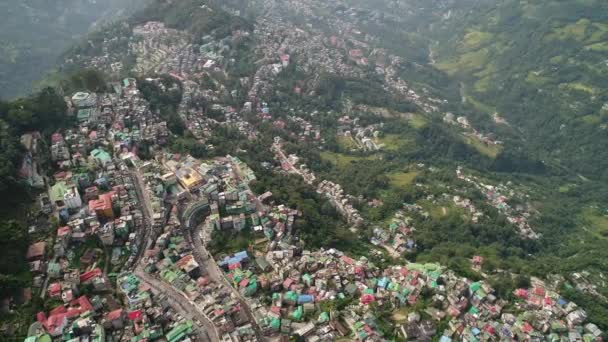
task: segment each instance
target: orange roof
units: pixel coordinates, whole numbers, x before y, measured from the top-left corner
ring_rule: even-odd
[[[110,312],[106,315],[106,319],[109,321],[113,321],[121,317],[123,312],[123,310],[122,309],[118,309]]]
[[[80,282],[83,283],[84,283],[91,279],[98,277],[102,275],[102,272],[100,268],[96,268],[92,270],[84,273],[80,275]]]
[[[191,255],[187,255],[182,258],[175,263],[176,267],[181,268],[182,268],[188,264],[192,259],[193,261],[193,255],[189,254]]]
[[[108,193],[100,195],[98,199],[89,201],[89,210],[92,211],[107,210],[112,208],[112,197],[114,194],[114,192],[108,192]]]

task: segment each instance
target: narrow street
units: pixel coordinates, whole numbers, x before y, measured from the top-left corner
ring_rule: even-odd
[[[219,333],[210,319],[197,308],[196,304],[191,301],[182,293],[181,293],[169,285],[152,277],[138,267],[135,271],[134,274],[150,287],[157,295],[162,293],[170,299],[171,306],[185,318],[195,321],[201,322],[202,326],[196,323],[192,324],[197,335],[201,341],[212,342],[220,341]]]
[[[193,326],[201,341],[210,342],[215,342],[220,341],[220,336],[218,331],[214,324],[209,317],[200,311],[196,304],[188,299],[185,295],[174,288],[170,285],[156,279],[143,271],[143,267],[142,258],[146,249],[151,247],[155,237],[153,215],[154,214],[144,182],[139,171],[133,171],[132,176],[139,201],[142,209],[143,219],[143,223],[141,227],[138,251],[132,266],[134,268],[134,274],[149,286],[157,294],[162,293],[168,296],[172,307],[177,311],[185,318],[195,321]]]
[[[221,284],[230,290],[239,301],[241,307],[245,312],[256,334],[257,341],[263,341],[265,340],[261,331],[255,320],[246,300],[231,284],[227,282],[222,271],[206,248],[200,237],[200,231],[202,224],[200,224],[194,227],[184,227],[190,233],[186,236],[193,249],[193,255],[196,261],[207,274],[208,277],[214,281]],[[184,222],[190,222],[189,217]]]
[[[152,243],[151,235],[153,228],[153,212],[148,195],[147,194],[145,186],[139,170],[131,172],[131,174],[141,209],[142,207],[143,222],[138,233],[138,250],[136,255],[129,268],[135,267],[138,265],[145,251]]]

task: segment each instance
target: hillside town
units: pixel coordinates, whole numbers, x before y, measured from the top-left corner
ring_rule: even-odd
[[[349,194],[344,184],[323,177],[308,167],[302,154],[286,153],[286,138],[323,149],[327,133],[313,111],[280,113],[266,102],[280,73],[295,62],[305,73],[320,69],[343,76],[365,78],[369,68],[382,79],[385,90],[415,103],[424,114],[440,112],[445,102],[401,79],[399,69],[404,60],[374,45],[377,37],[363,34],[344,17],[355,14],[346,10],[330,25],[342,35],[329,35],[319,28],[303,29],[281,18],[276,0],[256,1],[266,12],[251,32],[237,28],[221,39],[211,35],[198,38],[202,44],[193,44],[191,35],[154,20],[133,26],[124,52],[135,60],[129,70],[139,77],[118,77],[126,67],[120,54],[111,52],[117,41],[104,39],[99,56],[68,61],[109,72],[107,92],[83,90],[64,96],[73,126],[53,133],[48,141],[38,132],[25,133],[20,141],[27,152],[20,171],[21,178],[39,191],[38,208],[48,219],[45,225],[33,225],[29,230],[36,238],[25,254],[34,278],[33,286],[23,291],[30,302],[38,295],[44,309],[36,313],[24,342],[83,341],[184,341],[241,342],[250,341],[433,341],[602,341],[603,332],[589,318],[588,311],[561,295],[559,284],[537,278],[501,296],[482,272],[483,256],[472,257],[471,268],[480,279],[464,276],[439,263],[411,262],[404,257],[419,249],[418,230],[412,216],[425,212],[419,204],[400,203],[382,222],[368,222],[362,197]],[[350,233],[359,239],[368,256],[334,247],[310,248],[298,228],[305,214],[294,204],[278,200],[270,189],[259,189],[258,179],[272,173],[280,177],[296,174],[315,195],[328,201]],[[527,198],[506,184],[490,185],[458,168],[455,177],[483,195],[482,202],[498,210],[524,239],[537,240],[542,236],[531,227],[532,208],[509,201]],[[357,118],[338,112],[332,135],[353,140],[357,152],[376,153],[384,147],[379,141],[384,124],[362,125]],[[264,149],[270,155],[261,173],[244,157],[253,152],[237,148],[235,153],[198,154],[181,146],[188,143],[205,152],[222,150],[231,138],[218,142],[214,135],[222,129],[257,145],[265,132],[272,132]],[[474,224],[485,215],[470,198],[447,190],[442,196],[427,196],[428,203],[447,202],[462,210]],[[235,80],[238,44],[256,38],[254,73]],[[326,4],[319,1],[285,1],[285,5],[309,17]],[[471,128],[465,116],[446,115],[446,122],[468,129],[489,145],[502,143]],[[47,176],[40,168],[40,145],[48,145],[53,173]],[[155,96],[169,97],[180,93],[173,112],[153,102]],[[590,293],[596,290],[578,272],[574,286]],[[292,89],[296,95],[314,88],[303,82]],[[157,89],[152,99],[144,92]],[[387,325],[394,326],[394,336],[390,336]],[[2,307],[13,306],[10,298]]]
[[[399,316],[398,334],[406,339],[426,339],[439,334],[442,340],[532,339],[541,337],[595,340],[602,332],[587,320],[585,311],[562,298],[552,286],[536,278],[530,287],[516,289],[513,303],[497,297],[487,282],[467,280],[436,264],[405,263],[381,268],[365,257],[351,256],[335,249],[309,250],[298,240],[294,225],[301,213],[271,200],[272,193],[254,194],[249,185],[257,179],[253,171],[237,157],[228,156],[202,161],[190,156],[164,152],[161,147],[168,134],[166,124],[148,108],[132,78],[113,85],[114,93],[105,94],[79,93],[68,99],[79,126],[53,135],[50,144],[58,170],[40,200],[44,210],[57,217],[58,227],[53,240],[41,240],[31,245],[26,256],[36,277],[34,290],[48,303],[48,310],[37,313],[27,341],[89,339],[95,341],[114,340],[221,341],[255,341],[298,335],[309,341],[331,341],[343,336],[362,341],[384,341],[377,308],[382,307]],[[286,157],[277,138],[274,149],[284,170],[299,173],[326,194],[349,220],[360,221],[337,185],[327,181],[318,182],[293,156]],[[373,242],[397,255],[416,246],[406,212],[397,213],[387,229],[375,229]],[[216,234],[232,234],[250,230],[254,237],[246,250],[224,250],[213,256],[210,252]],[[159,149],[149,161],[138,158],[136,151],[139,141],[152,141]]]

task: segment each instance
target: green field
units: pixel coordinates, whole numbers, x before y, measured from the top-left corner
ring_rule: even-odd
[[[587,208],[583,210],[581,217],[583,222],[587,228],[586,230],[595,236],[600,238],[607,239],[608,237],[608,212],[604,211],[603,214],[600,209],[594,208]]]
[[[470,30],[464,37],[463,42],[464,46],[469,49],[477,49],[490,42],[493,40],[494,36],[492,33],[472,30]]]
[[[565,184],[560,186],[559,185],[558,191],[561,193],[567,193],[576,187],[576,184]]]
[[[598,93],[597,89],[591,86],[584,84],[580,82],[574,82],[570,83],[563,83],[559,85],[560,90],[573,91],[578,91],[587,93],[590,95],[594,95]]]
[[[423,127],[427,124],[427,120],[423,115],[419,114],[413,114],[413,116],[408,120],[408,124],[414,128],[417,129],[419,129]]]
[[[345,136],[339,136],[337,139],[338,145],[343,148],[347,150],[354,150],[359,149],[357,145],[352,138],[353,137]]]
[[[569,24],[558,28],[554,28],[552,33],[548,34],[546,37],[547,40],[561,40],[572,39],[577,41],[581,41],[585,39],[587,29],[591,23],[589,19],[581,19],[575,23]]]
[[[443,218],[448,215],[459,210],[460,209],[454,206],[453,202],[442,201],[441,203],[433,203],[430,201],[425,200],[417,202],[424,210],[428,212],[431,217],[435,219],[439,219]]]
[[[382,150],[395,151],[409,148],[413,144],[413,140],[408,138],[404,138],[403,136],[396,134],[388,134],[381,137],[376,140],[376,143],[384,145]]]
[[[490,52],[488,48],[483,48],[476,51],[467,52],[453,59],[446,61],[441,62],[437,64],[437,67],[450,75],[454,75],[458,73],[467,72],[477,71],[483,69],[488,62],[490,58]]]
[[[608,51],[608,43],[606,42],[599,42],[601,43],[596,43],[585,46],[586,51],[587,50],[603,52]]]
[[[412,184],[415,179],[417,175],[417,172],[392,172],[386,175],[390,178],[390,184],[392,187],[399,188],[405,188]]]
[[[587,41],[588,43],[592,43],[600,41],[605,39],[608,38],[608,24],[600,23],[593,23],[591,27],[592,32],[589,39]]]
[[[502,149],[499,145],[488,145],[481,141],[475,137],[469,136],[463,136],[464,142],[473,147],[482,154],[487,156],[491,158],[495,158]]]
[[[346,168],[350,166],[352,162],[366,160],[373,160],[378,158],[375,156],[366,156],[368,157],[348,155],[347,154],[325,151],[320,153],[321,159],[327,161],[331,162],[336,167],[341,169]]]
[[[526,80],[527,82],[532,84],[538,86],[545,84],[551,81],[552,79],[548,77],[541,76],[541,74],[537,72],[531,71],[527,74]]]

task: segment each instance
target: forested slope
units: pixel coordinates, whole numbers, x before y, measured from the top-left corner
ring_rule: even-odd
[[[431,49],[436,59],[435,67],[463,81],[461,92],[464,101],[487,114],[500,113],[523,137],[525,146],[539,153],[548,161],[552,160],[587,177],[608,179],[608,136],[607,132],[608,116],[608,57],[608,3],[604,1],[547,1],[539,2],[510,0],[497,2],[486,2],[441,20],[430,29]]]

